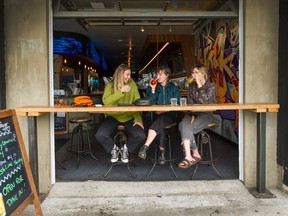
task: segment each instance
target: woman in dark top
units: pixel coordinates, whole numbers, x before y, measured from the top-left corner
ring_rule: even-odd
[[[182,140],[182,144],[185,156],[185,158],[179,163],[178,168],[188,168],[197,163],[201,160],[201,156],[199,153],[196,143],[194,134],[196,134],[208,127],[212,120],[212,112],[198,112],[196,113],[192,113],[186,114],[180,123],[179,128]],[[216,103],[216,98],[215,87],[214,83],[208,82],[207,79],[207,70],[204,65],[198,65],[191,70],[193,78],[195,79],[195,82],[192,82],[189,87],[188,100],[188,104],[203,104]],[[190,153],[192,149],[192,154]]]
[[[164,128],[169,125],[176,122],[177,118],[177,112],[170,111],[168,112],[158,111],[156,112],[152,112],[148,113],[150,118],[152,116],[152,123],[148,131],[147,139],[146,139],[145,143],[140,150],[138,156],[143,159],[146,159],[146,154],[148,149],[150,145],[157,136],[160,150],[160,154],[158,158],[160,164],[165,164],[165,137]],[[169,67],[163,66],[158,68],[157,73],[157,83],[150,83],[146,93],[146,97],[150,99],[153,104],[163,105],[166,104],[170,104],[171,98],[176,98],[179,103],[180,96],[180,92],[177,86],[170,82],[169,81],[169,77],[171,73]]]

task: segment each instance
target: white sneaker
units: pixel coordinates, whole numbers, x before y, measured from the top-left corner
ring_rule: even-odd
[[[121,161],[124,163],[128,163],[129,161],[129,155],[128,148],[121,148],[120,152],[121,156]]]
[[[120,152],[118,148],[113,148],[111,152],[111,163],[114,163],[118,161],[119,152]]]

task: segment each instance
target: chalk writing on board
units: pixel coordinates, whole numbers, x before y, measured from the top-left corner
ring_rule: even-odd
[[[12,116],[0,119],[0,216],[5,215],[9,215],[31,194],[31,190],[25,167],[19,144],[12,117]]]
[[[59,131],[67,131],[67,126],[68,128],[67,121],[67,115],[64,111],[64,115],[62,112],[60,116],[57,112],[57,114],[54,114],[54,128],[56,132]]]

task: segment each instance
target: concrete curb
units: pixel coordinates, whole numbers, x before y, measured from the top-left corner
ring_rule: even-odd
[[[174,181],[152,182],[118,182],[98,181],[76,182],[62,182],[54,184],[48,196],[41,205],[44,215],[155,215],[159,216],[170,215],[243,215],[273,215],[287,215],[288,209],[288,195],[276,189],[272,192],[278,197],[270,199],[256,199],[251,195],[241,181],[237,180],[221,180],[219,181]],[[34,215],[35,213],[33,205],[28,207],[25,211],[23,215]]]

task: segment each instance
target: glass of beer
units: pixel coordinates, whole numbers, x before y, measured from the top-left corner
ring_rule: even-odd
[[[195,81],[195,78],[192,76],[186,78],[186,83],[190,84]]]

